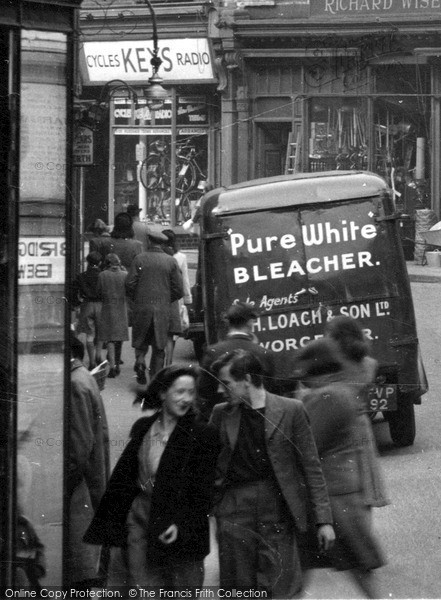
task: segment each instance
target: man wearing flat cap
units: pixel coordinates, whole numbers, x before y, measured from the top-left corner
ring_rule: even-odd
[[[132,345],[135,349],[135,369],[138,384],[147,384],[145,357],[150,346],[152,350],[150,365],[150,375],[152,376],[164,366],[165,352],[169,327],[171,303],[183,297],[183,285],[181,273],[177,262],[174,258],[163,251],[161,244],[168,239],[157,226],[152,225],[147,227],[147,234],[149,241],[149,247],[147,251],[136,256],[130,267],[126,281],[126,288],[127,294],[133,301],[132,326]]]
[[[148,248],[147,223],[140,221],[139,214],[142,209],[134,204],[129,204],[127,207],[126,212],[131,216],[132,220],[132,225],[135,239],[141,242],[143,246],[143,250],[146,251]]]

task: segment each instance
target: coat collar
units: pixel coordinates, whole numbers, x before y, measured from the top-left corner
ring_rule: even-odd
[[[71,369],[70,367],[71,372],[81,367],[85,367],[84,366],[83,362],[79,359],[77,358],[75,358],[71,360]]]
[[[283,417],[284,412],[281,404],[277,401],[277,397],[267,392],[266,394],[265,413],[265,434],[266,440],[269,440],[278,428]],[[230,445],[233,450],[236,445],[238,437],[241,417],[241,410],[239,404],[225,411],[225,426]]]

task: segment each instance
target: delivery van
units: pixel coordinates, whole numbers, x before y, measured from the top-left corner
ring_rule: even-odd
[[[300,174],[255,180],[210,191],[201,202],[199,265],[195,290],[195,309],[191,331],[198,351],[202,343],[213,344],[225,335],[224,315],[231,304],[238,301],[251,303],[258,314],[255,331],[261,345],[275,352],[278,378],[287,394],[294,390],[293,366],[296,351],[310,341],[322,336],[325,323],[337,315],[349,315],[359,321],[372,345],[372,353],[379,363],[378,380],[371,392],[370,407],[373,412],[382,412],[388,423],[393,442],[398,446],[412,445],[415,435],[414,404],[421,404],[421,395],[427,391],[427,383],[420,355],[410,286],[398,229],[400,216],[396,211],[390,189],[382,178],[370,172],[335,171],[311,174]]]

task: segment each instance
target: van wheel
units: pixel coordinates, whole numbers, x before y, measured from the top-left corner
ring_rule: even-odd
[[[412,445],[414,442],[416,431],[414,403],[413,405],[412,397],[401,397],[399,399],[397,411],[387,413],[386,417],[389,423],[389,429],[392,440],[396,446],[403,447]]]

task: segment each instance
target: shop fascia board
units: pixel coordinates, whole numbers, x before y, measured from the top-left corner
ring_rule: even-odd
[[[253,58],[317,58],[317,48],[288,48],[266,49],[255,49],[249,48],[241,50],[241,55],[244,59]],[[441,57],[441,48],[430,48],[428,49],[416,49],[412,52],[389,52],[385,57],[374,57],[368,60],[370,65],[389,63],[393,59],[399,60],[400,64],[421,64],[426,63],[429,57]],[[360,49],[353,47],[337,47],[325,48],[319,47],[320,57],[335,57],[337,52],[345,56],[356,56],[360,55]]]
[[[246,38],[255,37],[276,39],[281,38],[297,39],[302,38],[307,39],[319,36],[330,35],[337,37],[357,36],[369,34],[381,35],[392,32],[397,35],[440,34],[441,20],[438,15],[437,18],[431,20],[415,18],[410,21],[390,21],[360,22],[359,17],[357,22],[348,19],[344,21],[334,22],[312,22],[306,19],[291,21],[274,19],[244,20],[237,20],[231,25],[236,38]]]
[[[80,10],[80,22],[91,23],[99,23],[101,26],[106,23],[117,23],[121,25],[125,23],[136,24],[136,26],[151,25],[151,17],[148,11],[148,6],[145,4],[134,6],[124,12],[123,13],[121,8],[108,7],[104,8],[87,8]],[[212,2],[190,2],[184,4],[180,3],[154,4],[155,10],[155,15],[158,22],[161,19],[176,19],[176,15],[194,17],[208,14],[207,7],[211,6]]]
[[[84,36],[83,41],[110,42],[121,39],[133,41],[142,41],[151,40],[152,36],[152,32],[147,29],[136,29],[136,36],[133,31],[133,27],[128,26],[123,28],[118,25],[118,30],[121,34],[121,37],[116,37],[114,33],[105,30],[101,27],[97,27],[92,29],[81,26],[80,28]],[[196,26],[194,22],[189,23],[183,22],[165,25],[161,25],[161,33],[157,43],[160,48],[162,43],[169,38],[208,38],[208,29],[200,24]]]
[[[245,58],[317,58],[317,48],[284,48],[268,49],[260,48],[258,49],[241,49],[241,56]],[[360,50],[356,48],[347,47],[337,48],[326,48],[320,47],[320,57],[334,57],[337,50],[340,51],[346,55],[351,56],[355,56],[359,54]]]

